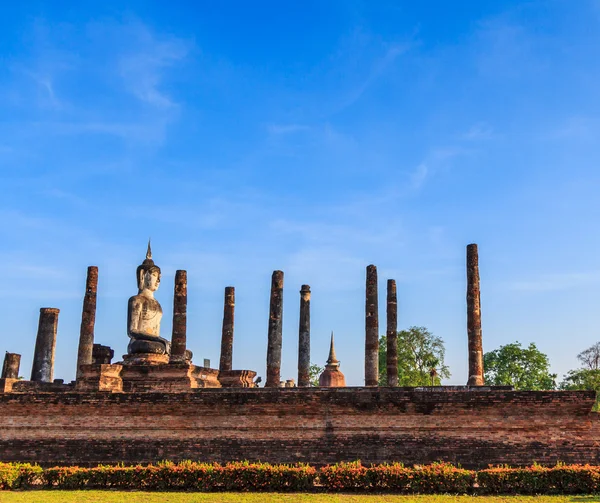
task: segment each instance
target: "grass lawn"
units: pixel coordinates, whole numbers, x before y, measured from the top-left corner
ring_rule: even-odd
[[[310,503],[529,503],[572,503],[600,502],[600,496],[492,496],[488,497],[456,496],[410,496],[376,495],[318,494],[230,493],[180,493],[97,491],[31,491],[27,492],[0,492],[0,503],[147,503]]]

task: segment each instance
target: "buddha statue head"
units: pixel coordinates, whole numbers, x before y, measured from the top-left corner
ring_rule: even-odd
[[[138,287],[138,295],[144,291],[155,292],[158,288],[160,283],[161,273],[161,269],[156,265],[152,259],[152,255],[150,241],[149,241],[145,260],[137,268],[136,272]]]

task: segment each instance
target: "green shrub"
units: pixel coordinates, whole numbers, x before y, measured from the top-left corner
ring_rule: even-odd
[[[33,465],[26,463],[0,463],[0,490],[13,489],[28,489],[40,485],[42,482],[43,471],[41,467],[37,465]]]
[[[445,463],[407,467],[399,463],[363,466],[360,461],[326,466],[320,469],[304,464],[280,465],[252,462],[238,462],[223,464],[186,461],[180,463],[164,462],[153,465],[100,465],[92,468],[76,467],[55,467],[43,469],[37,465],[0,463],[0,490],[40,488],[61,489],[121,489],[155,491],[179,490],[184,491],[233,491],[306,492],[324,489],[328,491],[376,491],[403,494],[467,493],[488,494],[592,494],[600,491],[600,466],[559,464],[551,468],[537,465],[525,468],[492,467],[478,472],[464,469]]]

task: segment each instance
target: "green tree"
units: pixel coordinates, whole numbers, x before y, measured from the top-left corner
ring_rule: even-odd
[[[430,332],[424,327],[413,326],[405,330],[399,331],[397,344],[398,350],[398,386],[419,386],[440,385],[441,379],[450,377],[449,367],[444,364],[445,349],[443,340]],[[387,359],[387,339],[385,335],[380,337],[379,344],[379,385],[387,386],[387,373],[386,369]]]
[[[549,370],[550,365],[547,355],[539,351],[533,342],[526,348],[522,348],[519,341],[502,346],[498,349],[484,354],[484,362],[485,382],[489,385],[512,385],[517,390],[547,390],[556,388],[556,374],[551,374]]]
[[[564,376],[563,380],[560,384],[559,388],[563,390],[590,390],[596,392],[596,403],[593,410],[599,411],[600,389],[600,342],[593,345],[576,356],[582,364],[583,368],[571,370]]]
[[[320,367],[319,365],[312,363],[311,362],[309,369],[309,376],[310,382],[312,387],[318,387],[319,385],[319,378],[320,374],[324,371],[324,367]]]

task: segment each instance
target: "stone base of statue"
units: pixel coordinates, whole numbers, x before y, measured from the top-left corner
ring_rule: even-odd
[[[77,381],[75,390],[85,392],[96,391],[119,392],[188,392],[196,389],[207,388],[221,388],[218,369],[213,369],[197,366],[186,362],[174,363],[135,364],[130,361],[122,364],[94,364],[81,366],[82,376]]]
[[[146,391],[163,392],[183,392],[198,388],[220,388],[221,386],[218,380],[218,370],[198,366],[183,362],[181,363],[168,363],[160,365],[124,365],[122,373],[123,387],[123,392],[142,392]]]
[[[129,354],[123,355],[123,365],[160,365],[169,363],[169,355],[165,354],[155,353],[135,353],[133,354]]]

